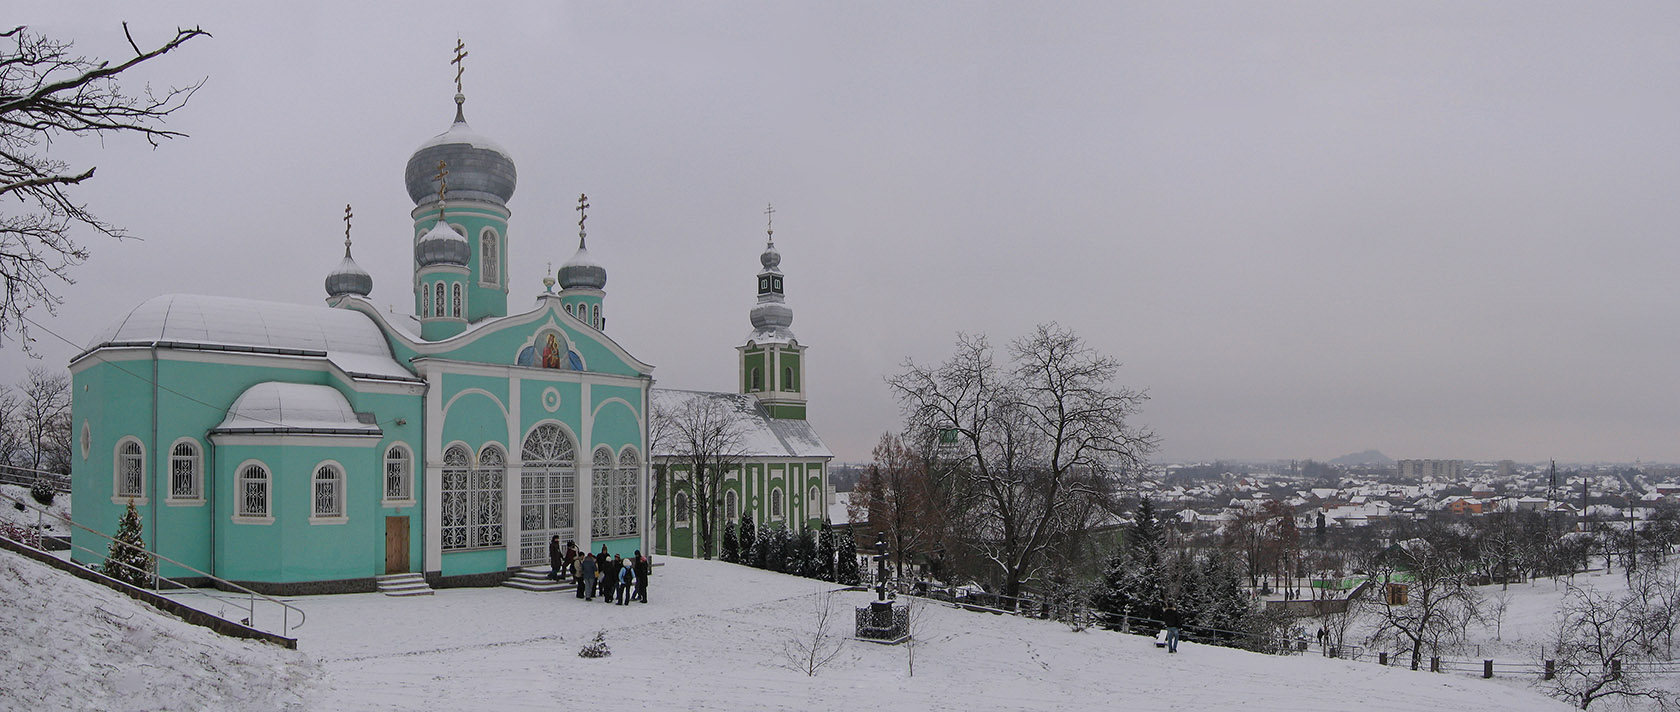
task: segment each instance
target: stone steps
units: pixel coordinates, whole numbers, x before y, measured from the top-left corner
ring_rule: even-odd
[[[563,579],[559,581],[552,581],[548,580],[549,567],[527,567],[519,569],[509,578],[503,582],[503,586],[529,591],[547,592],[575,590],[575,584],[568,579]]]
[[[408,596],[431,595],[435,592],[425,580],[424,576],[419,573],[405,573],[376,576],[376,583],[379,591],[389,596],[403,597]]]

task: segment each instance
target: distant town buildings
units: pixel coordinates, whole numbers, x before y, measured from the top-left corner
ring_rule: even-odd
[[[1402,459],[1397,462],[1399,477],[1403,480],[1420,480],[1425,477],[1448,478],[1458,478],[1463,476],[1463,462],[1459,460],[1415,459]]]

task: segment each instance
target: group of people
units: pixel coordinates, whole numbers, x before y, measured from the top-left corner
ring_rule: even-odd
[[[576,582],[576,597],[592,602],[598,593],[607,603],[626,605],[631,601],[647,602],[648,579],[651,573],[651,560],[638,549],[630,559],[610,553],[604,544],[598,554],[581,552],[574,542],[567,542],[562,548],[558,536],[553,536],[549,544],[549,555],[551,564],[550,581],[560,581],[564,575]]]

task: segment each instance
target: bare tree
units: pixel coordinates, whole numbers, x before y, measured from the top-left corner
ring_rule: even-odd
[[[118,84],[118,75],[208,33],[197,28],[177,29],[175,37],[151,50],[142,51],[123,23],[123,31],[135,55],[120,63],[72,54],[72,43],[49,38],[21,26],[0,33],[0,176],[0,198],[16,199],[6,204],[23,206],[21,212],[0,214],[0,274],[6,285],[0,300],[0,334],[15,331],[28,343],[23,314],[37,304],[51,311],[58,302],[54,282],[71,283],[70,269],[84,262],[89,253],[69,235],[72,226],[78,223],[113,238],[129,237],[124,230],[100,219],[70,196],[68,189],[93,177],[96,167],[78,169],[48,155],[51,142],[65,136],[140,134],[155,147],[162,140],[186,135],[160,126],[165,118],[185,105],[204,80],[156,94],[148,87],[139,95],[126,94]]]
[[[851,522],[869,521],[870,527],[884,534],[896,570],[894,574],[902,580],[905,562],[928,553],[928,549],[939,539],[944,510],[935,505],[936,500],[926,458],[912,449],[897,434],[885,433],[873,451],[874,463],[858,482],[850,499],[849,510]]]
[[[912,436],[942,443],[941,469],[960,480],[973,498],[958,515],[969,532],[968,544],[980,553],[1006,596],[1019,596],[1024,582],[1036,576],[1048,550],[1059,537],[1089,529],[1105,507],[1090,506],[1093,500],[1105,502],[1114,495],[1114,476],[1136,473],[1156,444],[1153,433],[1126,423],[1146,398],[1144,393],[1111,385],[1120,364],[1096,352],[1077,335],[1050,322],[1010,345],[1008,365],[998,364],[985,336],[958,335],[956,354],[937,368],[922,367],[907,359],[903,371],[887,380],[902,404]]]
[[[729,469],[737,466],[745,454],[745,415],[740,409],[746,406],[732,397],[692,392],[666,392],[674,397],[656,402],[648,430],[663,444],[658,452],[669,453],[665,470],[672,486],[671,496],[675,496],[679,484],[686,485],[697,521],[702,556],[710,560],[714,554],[714,534],[721,526],[722,482]]]
[[[1438,654],[1443,647],[1462,641],[1467,623],[1478,613],[1480,600],[1470,581],[1467,562],[1450,548],[1435,545],[1423,539],[1412,539],[1395,545],[1382,560],[1371,580],[1381,587],[1364,599],[1366,605],[1377,615],[1378,625],[1372,636],[1373,641],[1392,633],[1409,648],[1412,669],[1418,669],[1425,649]]]
[[[28,455],[27,466],[38,473],[43,470],[65,475],[69,475],[71,444],[71,381],[67,374],[39,366],[30,367],[23,386],[20,417],[25,430],[23,444]]]
[[[1659,634],[1653,632],[1662,616],[1645,605],[1636,590],[1618,599],[1589,587],[1570,586],[1560,612],[1560,623],[1552,649],[1556,659],[1555,677],[1549,692],[1555,697],[1569,700],[1585,711],[1597,700],[1609,698],[1643,698],[1665,706],[1670,697],[1654,674],[1643,669],[1638,663],[1654,659],[1651,643]]]
[[[24,428],[21,416],[22,408],[16,394],[8,387],[0,384],[0,466],[14,466],[19,464],[26,455],[27,451],[24,447]]]
[[[845,637],[835,630],[842,624],[840,614],[834,601],[836,592],[824,592],[815,595],[812,599],[810,627],[796,630],[784,645],[782,652],[785,666],[813,677],[823,667],[836,659],[844,649]]]

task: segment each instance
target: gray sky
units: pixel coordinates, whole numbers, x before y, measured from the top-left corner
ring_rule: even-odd
[[[60,141],[54,154],[100,172],[77,196],[145,241],[85,240],[94,252],[48,327],[79,343],[148,296],[178,291],[314,303],[341,252],[343,204],[355,204],[355,257],[375,278],[374,300],[410,310],[410,221],[401,172],[411,151],[452,119],[450,51],[458,34],[468,43],[467,119],[511,152],[520,171],[509,236],[513,310],[530,305],[547,263],[557,266],[575,250],[575,196],[589,193],[591,251],[608,269],[609,334],[656,369],[661,386],[732,390],[770,200],[797,333],[808,346],[812,419],[842,460],[860,460],[900,415],[882,380],[907,357],[932,364],[948,356],[957,331],[984,332],[1000,345],[1054,319],[1124,362],[1120,382],[1150,391],[1142,421],[1162,436],[1161,458],[1326,458],[1371,447],[1395,457],[1680,461],[1680,329],[1674,328],[1680,254],[1680,6],[1669,3],[1332,3],[539,3],[463,11],[461,3],[179,4],[120,17],[109,8],[37,3],[17,19],[106,57],[126,52],[119,21],[128,19],[141,45],[161,44],[179,23],[213,32],[147,68],[154,85],[210,80],[169,126],[192,134],[154,151],[134,139]],[[77,350],[37,332],[45,363],[61,365]],[[0,358],[15,382],[28,361],[9,343]]]

